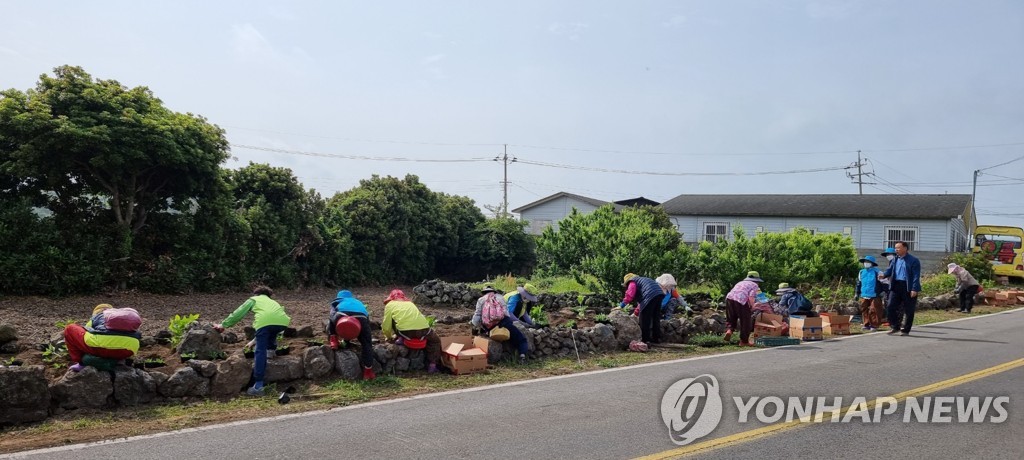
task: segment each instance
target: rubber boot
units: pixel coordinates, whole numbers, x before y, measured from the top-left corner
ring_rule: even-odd
[[[723,338],[725,342],[729,342],[730,341],[733,334],[733,333],[732,329],[727,329],[725,332],[724,336]]]
[[[339,348],[339,344],[337,335],[330,335],[329,338],[329,345],[332,350],[336,350]]]
[[[372,367],[364,367],[363,370],[363,380],[372,380],[376,377]]]

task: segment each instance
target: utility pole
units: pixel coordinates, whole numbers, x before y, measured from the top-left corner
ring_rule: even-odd
[[[862,178],[863,173],[862,172],[862,166],[863,164],[861,160],[861,152],[862,151],[858,150],[858,158],[857,162],[858,172],[858,179]],[[859,191],[859,195],[863,195],[863,180],[858,180]]]
[[[970,220],[977,222],[976,213],[976,208],[975,204],[977,183],[978,177],[981,173],[980,169],[973,171],[973,182]],[[968,227],[969,241],[969,246],[973,247],[974,243],[974,236],[973,231],[975,230],[970,221],[969,221],[964,224]]]
[[[502,161],[504,172],[502,184],[503,186],[503,200],[501,210],[501,217],[508,217],[508,187],[510,183],[508,180],[508,165],[517,161],[514,157],[510,159],[507,152],[507,143],[504,147],[503,155],[495,158],[494,161]]]
[[[863,195],[863,184],[871,185],[875,183],[864,182],[863,177],[866,175],[870,176],[874,173],[871,172],[863,172],[864,161],[862,159],[860,150],[858,150],[858,158],[856,162],[845,168],[846,169],[851,169],[856,168],[858,172],[854,174],[847,171],[847,175],[854,183],[858,184],[859,195]]]

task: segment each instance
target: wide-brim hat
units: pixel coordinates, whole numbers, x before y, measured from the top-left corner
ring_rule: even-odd
[[[747,276],[743,281],[751,281],[759,283],[763,282],[764,280],[760,278],[759,272],[755,271],[748,271]]]
[[[866,256],[860,259],[859,258],[859,262],[863,263],[865,262],[869,262],[876,266],[878,265],[874,256],[868,255],[866,255]]]
[[[883,256],[892,255],[896,255],[896,252],[894,247],[889,247],[884,250],[881,254]]]
[[[625,287],[633,278],[637,277],[637,275],[633,273],[627,273],[624,277],[623,283],[622,286]]]
[[[481,293],[485,294],[490,293],[494,293],[498,291],[492,286],[489,285],[484,287],[481,291]]]
[[[521,286],[517,287],[518,292],[521,294],[524,299],[530,302],[537,302],[537,297],[530,291],[534,291],[534,287],[529,284],[524,285],[526,286]]]
[[[788,283],[780,283],[777,290],[776,291],[776,295],[782,295],[788,292],[792,292],[796,290],[797,289],[792,288]]]
[[[953,274],[959,266],[955,263],[951,263],[947,265],[947,273],[949,274]]]

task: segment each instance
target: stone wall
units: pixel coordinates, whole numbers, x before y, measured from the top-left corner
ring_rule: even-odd
[[[252,362],[239,352],[220,360],[191,359],[185,366],[166,372],[121,366],[110,372],[88,367],[79,372],[69,371],[56,381],[47,381],[43,366],[0,366],[0,425],[41,421],[49,416],[77,409],[97,409],[155,403],[192,398],[227,398],[236,396],[251,383]],[[555,328],[530,328],[517,324],[529,343],[529,356],[534,359],[592,354],[626,349],[630,341],[641,338],[637,319],[615,309],[609,316],[609,323],[577,329]],[[358,343],[345,348],[334,350],[327,346],[310,346],[298,353],[273,357],[267,361],[266,383],[314,380],[335,377],[351,380],[363,378]],[[374,369],[380,375],[424,370],[426,365],[424,352],[388,343],[373,345]],[[704,315],[661,322],[664,342],[685,343],[692,334],[724,331],[724,321],[718,313],[710,312]],[[196,351],[212,354],[219,349],[217,340],[224,340],[207,324],[196,324],[186,334],[197,346]],[[496,364],[519,355],[512,343],[489,341],[489,363]]]
[[[449,283],[439,280],[429,280],[413,288],[413,301],[422,306],[466,308],[475,308],[476,302],[482,295],[481,291],[464,283]],[[585,306],[594,310],[599,313],[606,313],[621,300],[609,296],[597,294],[582,294],[575,292],[569,292],[558,294],[549,294],[542,292],[538,294],[538,304],[543,305],[545,310],[555,310]]]

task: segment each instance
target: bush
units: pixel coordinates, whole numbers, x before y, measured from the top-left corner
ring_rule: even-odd
[[[627,208],[616,213],[613,206],[607,205],[585,216],[575,210],[566,218],[559,222],[559,231],[547,228],[538,241],[538,264],[544,274],[571,275],[579,282],[596,292],[613,295],[621,293],[623,276],[629,272],[654,278],[675,268],[677,273],[689,273],[689,267],[679,267],[689,263],[689,250],[681,242],[681,237],[662,209],[649,207]],[[678,282],[682,275],[677,275]]]
[[[951,293],[955,290],[956,280],[953,275],[943,273],[941,274],[929,275],[923,276],[921,280],[922,288],[921,296],[934,296]]]
[[[945,258],[942,263],[944,267],[950,263],[955,263],[965,268],[974,278],[980,282],[984,280],[994,280],[995,278],[992,265],[989,260],[980,254],[975,254],[955,253]]]
[[[716,286],[724,292],[728,292],[735,283],[743,279],[748,271],[758,271],[765,282],[761,285],[764,291],[773,292],[778,283],[786,282],[793,286],[834,282],[839,279],[853,280],[857,273],[857,256],[852,240],[847,236],[836,234],[811,235],[806,229],[798,228],[786,233],[763,233],[748,239],[741,227],[736,227],[732,241],[723,240],[714,244],[707,242],[701,243],[695,255],[696,264],[704,281]]]

